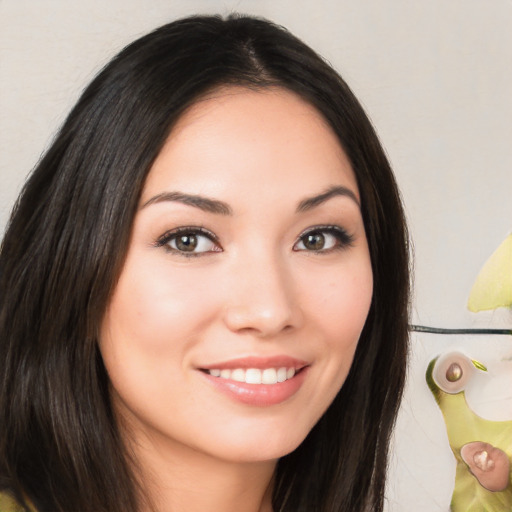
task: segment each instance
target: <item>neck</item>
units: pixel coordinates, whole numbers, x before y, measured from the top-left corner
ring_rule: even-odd
[[[141,486],[151,505],[141,508],[141,512],[149,510],[153,512],[240,512],[272,512],[271,498],[272,494],[272,478],[277,461],[250,462],[226,461],[173,442],[165,446],[147,438],[143,443],[137,442],[135,457],[138,462]]]

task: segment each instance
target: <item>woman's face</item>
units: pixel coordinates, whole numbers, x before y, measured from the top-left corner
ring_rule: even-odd
[[[256,92],[241,88],[223,89],[196,104],[179,120],[149,173],[134,222],[132,236],[126,260],[102,324],[100,348],[111,382],[113,406],[132,436],[159,448],[189,449],[228,461],[261,461],[279,458],[298,446],[331,403],[346,378],[372,298],[372,272],[356,180],[347,158],[333,133],[316,110],[294,94],[278,88]]]

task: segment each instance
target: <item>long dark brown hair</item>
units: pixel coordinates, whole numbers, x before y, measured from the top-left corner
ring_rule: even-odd
[[[277,86],[295,92],[322,114],[338,137],[357,177],[373,270],[374,288],[372,303],[349,376],[335,400],[301,445],[277,463],[273,501],[275,512],[328,512],[381,511],[383,507],[388,445],[404,383],[407,350],[408,284],[407,236],[399,194],[387,160],[371,124],[356,98],[338,74],[316,53],[284,29],[264,20],[241,16],[219,17],[188,17],[163,26],[131,44],[112,60],[86,89],[30,178],[15,206],[0,252],[0,486],[25,505],[31,501],[40,512],[137,512],[144,492],[137,485],[134,467],[122,444],[109,399],[108,378],[97,347],[99,327],[125,258],[134,216],[147,173],[178,118],[198,99],[217,87],[236,85],[258,89]]]

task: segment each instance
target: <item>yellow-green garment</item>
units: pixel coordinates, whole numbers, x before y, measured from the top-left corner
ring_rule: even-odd
[[[26,510],[15,500],[9,495],[0,491],[0,512],[26,512]]]

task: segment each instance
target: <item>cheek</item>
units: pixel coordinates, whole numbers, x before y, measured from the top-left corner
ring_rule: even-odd
[[[359,261],[355,259],[354,264],[340,267],[339,271],[335,270],[325,274],[318,274],[305,285],[307,307],[324,331],[333,347],[338,347],[342,349],[346,345],[350,346],[356,343],[366,320],[371,303],[373,291],[373,279],[369,257]]]
[[[165,260],[161,263],[153,258],[148,265],[134,250],[126,263],[104,318],[100,335],[100,349],[112,386],[117,410],[123,414],[128,411],[127,419],[133,414],[151,423],[160,421],[170,424],[175,405],[180,402],[180,391],[186,385],[189,392],[193,389],[187,369],[190,364],[190,356],[201,339],[204,328],[215,315],[216,304],[214,295],[204,292],[212,287],[204,282],[209,276],[184,272],[178,268],[171,269]]]
[[[124,348],[128,349],[128,344],[134,349],[177,352],[188,343],[193,341],[196,335],[209,320],[214,313],[215,301],[212,295],[203,291],[212,288],[207,285],[208,275],[194,275],[175,269],[169,270],[169,265],[164,262],[154,262],[149,266],[131,264],[128,260],[114,293],[103,324],[102,339],[124,340]],[[147,267],[150,271],[140,271]]]
[[[373,279],[369,257],[354,259],[351,265],[340,265],[337,270],[330,269],[328,273],[317,272],[314,277],[310,274],[303,288],[305,309],[309,312],[310,323],[309,328],[310,337],[314,339],[321,362],[317,388],[322,390],[321,396],[310,398],[320,406],[320,413],[323,413],[341,388],[349,372],[361,333],[366,321],[371,303],[373,291]]]

